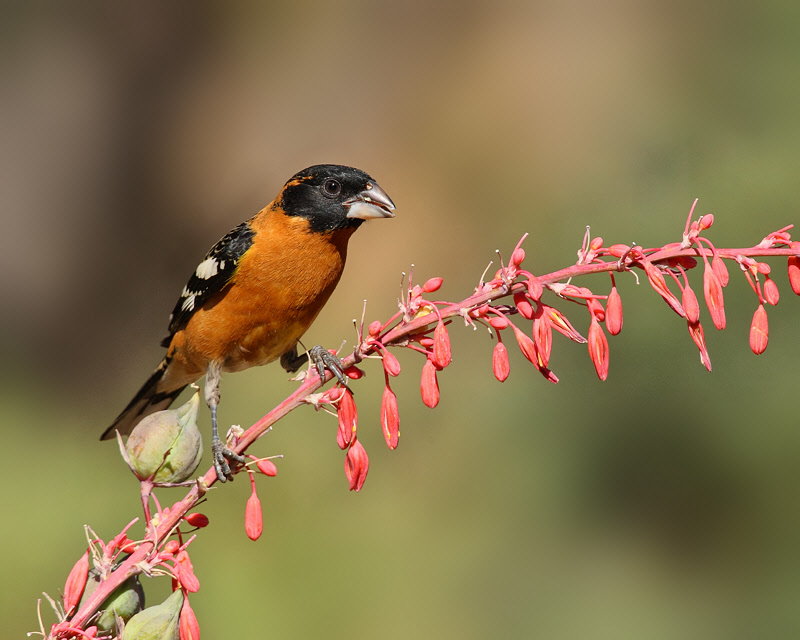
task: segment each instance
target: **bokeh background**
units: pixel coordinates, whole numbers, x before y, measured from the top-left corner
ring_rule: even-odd
[[[572,263],[586,225],[607,241],[656,245],[678,240],[692,199],[718,220],[710,235],[718,245],[748,246],[785,224],[800,222],[800,5],[794,2],[503,1],[407,2],[234,2],[2,3],[0,50],[2,375],[0,389],[3,448],[1,620],[9,638],[37,628],[35,606],[42,590],[55,595],[84,546],[84,523],[108,539],[139,512],[137,485],[111,444],[96,439],[159,360],[169,310],[198,260],[216,239],[269,201],[292,172],[319,161],[352,164],[370,172],[399,205],[397,219],[368,224],[352,239],[348,271],[307,340],[337,346],[368,299],[368,321],[393,313],[400,271],[445,278],[443,298],[466,297],[498,247],[507,253],[526,231],[529,268],[543,273]],[[611,377],[600,384],[583,347],[556,337],[552,365],[562,382],[550,386],[515,352],[510,379],[501,386],[490,374],[491,342],[484,333],[453,327],[455,364],[440,376],[442,402],[431,412],[418,399],[419,359],[400,352],[403,374],[397,381],[403,436],[398,451],[387,452],[377,423],[382,377],[376,364],[358,385],[360,436],[371,456],[370,476],[361,494],[348,493],[333,419],[309,409],[294,412],[255,447],[261,455],[284,453],[277,479],[260,479],[266,531],[256,544],[243,533],[246,480],[215,490],[203,509],[213,523],[191,547],[202,590],[192,598],[205,637],[358,638],[786,638],[800,635],[799,501],[800,459],[796,369],[800,304],[787,287],[784,261],[773,262],[783,299],[770,313],[771,345],[759,358],[748,349],[748,329],[756,298],[736,273],[726,292],[729,329],[706,332],[715,372],[706,374],[683,324],[646,285],[621,278],[626,328],[611,343]],[[222,420],[248,426],[293,389],[278,366],[272,366],[224,378]],[[146,583],[151,604],[167,595],[167,580]]]

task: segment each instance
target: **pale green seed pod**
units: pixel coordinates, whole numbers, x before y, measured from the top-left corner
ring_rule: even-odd
[[[199,403],[199,391],[185,404],[173,410],[159,411],[143,419],[132,431],[126,444],[126,449],[133,472],[141,480],[153,479],[155,483],[177,483],[188,479],[198,467],[203,453],[202,438],[196,423]]]
[[[126,622],[134,615],[142,610],[144,606],[144,592],[138,576],[132,576],[112,592],[100,607],[101,614],[99,618],[92,623],[100,630],[105,632],[116,631],[116,622],[117,616]],[[93,594],[99,585],[100,577],[97,570],[91,569],[82,599],[81,604]]]
[[[121,640],[179,640],[179,623],[183,602],[183,592],[179,589],[171,594],[162,604],[147,608],[132,617],[126,625]]]

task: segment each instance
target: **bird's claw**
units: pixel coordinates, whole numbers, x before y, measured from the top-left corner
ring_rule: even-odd
[[[212,440],[212,451],[214,466],[219,480],[224,483],[228,480],[232,480],[233,476],[230,465],[228,461],[234,462],[243,465],[245,462],[245,458],[229,449],[218,437]]]
[[[314,365],[321,379],[324,380],[326,376],[325,371],[327,369],[333,374],[342,385],[346,387],[348,380],[344,373],[344,367],[342,362],[336,355],[332,354],[321,346],[317,345],[308,351],[308,357]]]

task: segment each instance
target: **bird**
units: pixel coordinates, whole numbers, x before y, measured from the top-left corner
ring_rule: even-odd
[[[286,182],[275,200],[226,234],[211,248],[189,278],[170,316],[167,336],[160,344],[167,349],[162,361],[125,408],[101,436],[101,441],[127,434],[146,416],[169,407],[185,387],[205,376],[204,395],[211,414],[213,462],[220,482],[233,478],[229,461],[244,464],[244,458],[227,448],[219,437],[217,422],[221,374],[279,361],[283,368],[293,372],[310,360],[323,378],[327,369],[346,385],[339,359],[319,345],[299,356],[297,344],[330,297],[344,270],[349,238],[367,219],[394,218],[395,204],[370,175],[350,166],[319,164],[300,171]]]

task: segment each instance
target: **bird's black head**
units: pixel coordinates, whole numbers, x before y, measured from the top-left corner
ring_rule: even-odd
[[[394,217],[394,204],[388,196],[369,175],[359,169],[338,165],[315,165],[295,174],[285,185],[280,198],[280,205],[287,215],[304,217],[308,220],[312,231],[320,232],[331,231],[348,227],[358,227],[365,219],[376,218]]]

